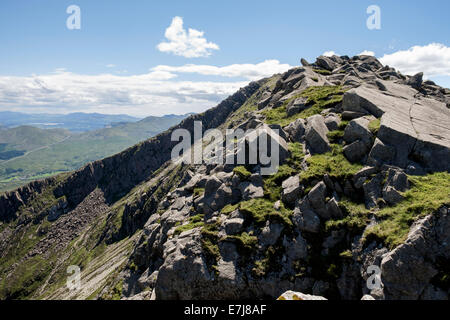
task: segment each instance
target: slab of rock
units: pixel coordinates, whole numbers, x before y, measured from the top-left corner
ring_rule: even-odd
[[[390,163],[405,169],[410,158],[418,160],[419,164],[432,171],[450,171],[450,126],[450,110],[446,107],[444,102],[416,95],[417,91],[411,87],[388,81],[380,80],[386,88],[385,92],[363,85],[344,93],[343,110],[347,111],[371,114],[378,118],[381,117],[381,124],[377,136],[385,145],[393,147],[396,152]]]
[[[298,301],[303,300],[327,300],[327,299],[321,296],[317,296],[306,294],[300,293],[302,292],[287,291],[281,295],[277,300],[294,300]]]

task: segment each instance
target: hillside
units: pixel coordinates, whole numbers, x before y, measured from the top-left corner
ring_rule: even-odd
[[[289,290],[336,300],[383,299],[449,299],[450,227],[450,91],[422,78],[422,74],[406,76],[368,56],[320,57],[311,64],[302,59],[303,66],[251,83],[205,113],[190,116],[174,127],[113,156],[93,162],[74,172],[37,182],[0,196],[0,299],[274,299]],[[258,129],[257,136],[271,143],[271,157],[278,152],[279,167],[272,175],[261,174],[268,164],[251,160],[252,153],[244,148],[255,140],[251,132],[234,140],[231,150],[234,160],[243,154],[244,164],[218,163],[185,164],[181,158],[171,159],[171,152],[178,143],[170,138],[177,128],[193,134],[195,121],[201,121],[203,133],[210,129]],[[192,141],[191,150],[206,149],[205,158],[218,157],[224,146],[218,140],[208,137]],[[80,266],[82,283],[78,291],[66,288],[67,268],[70,264]],[[381,271],[380,282],[368,287],[373,270]],[[263,144],[258,143],[256,153],[261,155]]]
[[[133,122],[140,120],[139,118],[133,117],[126,115],[112,115],[93,113],[85,113],[55,114],[47,114],[43,113],[39,114],[27,114],[18,112],[4,111],[0,111],[0,124],[7,128],[10,128],[25,125],[43,129],[62,128],[74,132],[83,132],[101,129],[116,123]]]
[[[12,129],[0,129],[0,160],[7,160],[24,154],[29,151],[60,142],[70,136],[70,132],[62,129],[53,129],[45,130],[29,126],[20,126]]]
[[[149,138],[167,129],[181,121],[187,116],[168,115],[163,117],[149,117],[137,122],[125,123],[119,123],[110,128],[106,128],[78,134],[60,129],[41,129],[25,126],[4,130],[0,138],[0,151],[3,145],[4,150],[0,152],[4,159],[0,159],[0,191],[10,190],[25,184],[30,181],[42,178],[63,172],[77,169],[89,162],[109,156],[121,151],[141,141]]]

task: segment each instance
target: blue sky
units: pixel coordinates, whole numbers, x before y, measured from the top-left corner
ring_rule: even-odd
[[[198,112],[212,106],[249,80],[271,74],[299,64],[299,59],[303,57],[310,61],[327,51],[353,56],[364,51],[370,51],[380,58],[386,55],[386,60],[405,73],[412,73],[422,66],[427,76],[443,86],[450,87],[450,53],[449,43],[450,25],[446,16],[450,10],[450,2],[433,0],[425,1],[383,1],[377,0],[319,1],[214,1],[72,0],[47,0],[33,1],[1,0],[0,5],[0,110],[12,110],[28,112],[71,112],[76,111],[114,113],[127,113],[140,116],[169,113]],[[189,28],[204,32],[194,37],[192,44],[199,44],[197,57],[173,49],[173,43],[163,51],[157,46],[163,42],[171,42],[164,34],[175,18],[179,16],[187,34]],[[381,10],[381,30],[369,30],[366,26],[367,15],[366,10],[369,5],[378,5]],[[66,27],[67,9],[72,4],[81,8],[81,30],[70,30]],[[189,64],[208,68],[191,67],[190,72],[177,68]],[[138,85],[148,82],[148,86]]]

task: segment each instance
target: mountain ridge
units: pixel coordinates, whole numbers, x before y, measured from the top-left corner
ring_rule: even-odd
[[[449,234],[442,231],[449,223],[450,191],[448,167],[442,161],[447,155],[447,132],[428,125],[436,110],[443,121],[450,119],[449,104],[450,91],[422,80],[420,74],[413,77],[406,76],[368,56],[342,57],[320,57],[312,65],[302,60],[303,66],[250,84],[203,114],[191,116],[169,130],[113,156],[93,162],[73,173],[37,182],[0,196],[0,247],[4,261],[0,266],[0,294],[3,298],[98,299],[212,299],[276,298],[289,289],[336,299],[358,299],[367,295],[374,299],[435,299],[448,296],[447,270]],[[263,177],[256,165],[184,164],[170,159],[171,150],[178,141],[171,141],[171,132],[182,127],[193,133],[195,121],[202,121],[203,130],[232,128],[278,130],[279,147],[287,154],[275,175]],[[72,292],[65,287],[64,269],[71,264],[80,265],[85,284],[81,290]],[[370,275],[367,266],[380,267],[382,284],[374,289],[365,285]],[[20,251],[12,247],[14,240],[28,239]],[[27,272],[16,265],[17,260],[29,268]],[[412,122],[417,130],[406,130]],[[100,277],[95,276],[100,269],[105,271]],[[401,104],[411,98],[415,103]]]

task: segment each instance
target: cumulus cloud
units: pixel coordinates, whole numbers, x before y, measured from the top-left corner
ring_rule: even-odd
[[[277,60],[268,60],[255,64],[236,64],[220,67],[209,65],[192,65],[176,66],[160,65],[150,69],[149,73],[138,75],[113,74],[109,73],[94,75],[79,74],[70,72],[62,67],[48,74],[25,76],[0,76],[0,111],[43,112],[59,113],[80,112],[96,112],[112,114],[125,113],[138,116],[159,115],[174,113],[181,114],[192,112],[202,112],[214,106],[228,96],[248,84],[250,80],[258,79],[288,70],[291,66],[287,64],[282,64]],[[176,77],[181,73],[198,74],[204,76],[212,75],[224,78],[237,78],[233,81],[220,79],[213,81],[182,81]]]
[[[287,71],[288,69],[293,68],[288,64],[282,64],[277,60],[264,60],[266,61],[256,64],[236,64],[220,67],[209,65],[204,65],[188,64],[181,66],[176,66],[160,65],[151,69],[152,72],[186,73],[192,73],[210,76],[234,77],[243,78],[251,80],[259,79],[265,77],[278,73]]]
[[[393,67],[405,74],[412,75],[423,71],[426,77],[441,76],[450,76],[450,47],[448,47],[443,44],[436,43],[432,43],[424,46],[414,46],[407,50],[398,51],[391,54],[386,54],[379,59],[383,64]]]
[[[337,54],[333,51],[327,51],[325,52],[321,55],[328,57],[330,57],[334,55],[339,55]]]
[[[157,45],[157,49],[162,52],[170,53],[188,58],[209,57],[212,50],[219,50],[219,46],[212,42],[208,42],[204,36],[204,32],[189,28],[187,32],[183,25],[183,18],[178,16],[173,18],[170,26],[165,30],[165,36],[168,41],[166,42],[162,42]]]
[[[364,55],[371,56],[375,56],[375,52],[366,50],[363,51],[357,55]]]
[[[189,112],[201,112],[216,105],[216,104],[248,83],[248,81],[227,82],[223,81],[176,81],[176,74],[164,71],[153,71],[148,74],[123,76],[108,74],[88,75],[59,71],[44,75],[34,75],[25,77],[11,76],[0,76],[0,111],[41,112],[61,113],[78,112],[95,112],[113,114],[125,113],[137,116],[160,115],[173,113],[182,114]]]

